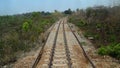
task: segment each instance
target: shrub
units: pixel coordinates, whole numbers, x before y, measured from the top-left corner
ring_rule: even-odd
[[[78,25],[76,26],[82,27],[86,25],[87,24],[83,21],[81,20],[75,24]]]
[[[103,55],[107,55],[107,51],[105,47],[102,47],[98,49],[98,54]]]
[[[84,31],[84,36],[87,37],[94,37],[95,35],[96,34],[89,32],[91,31],[86,31],[85,33]]]
[[[98,54],[101,55],[109,55],[118,59],[120,58],[120,43],[117,44],[113,43],[111,45],[104,47],[99,48],[98,50]]]
[[[28,22],[24,22],[22,26],[22,28],[24,31],[28,31],[29,27],[29,23]]]
[[[116,45],[113,47],[113,52],[110,53],[114,53],[110,55],[112,56],[120,59],[120,43]]]

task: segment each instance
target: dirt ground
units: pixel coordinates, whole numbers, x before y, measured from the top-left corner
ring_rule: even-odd
[[[33,64],[33,63],[36,58],[38,53],[39,53],[39,49],[36,51],[30,52],[28,55],[20,59],[14,64],[13,68],[30,68]]]

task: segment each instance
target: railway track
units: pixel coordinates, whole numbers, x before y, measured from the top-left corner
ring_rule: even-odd
[[[72,30],[69,24],[67,24],[67,22],[66,18],[64,18],[60,20],[52,27],[50,32],[47,39],[46,38],[46,42],[43,46],[40,52],[40,53],[36,59],[34,64],[33,64],[32,68],[95,68],[94,64],[92,62],[86,54],[83,48],[80,43],[80,42],[77,37]]]

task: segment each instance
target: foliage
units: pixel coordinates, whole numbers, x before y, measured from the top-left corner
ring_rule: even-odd
[[[107,51],[105,47],[102,47],[98,49],[98,54],[103,55],[107,55]]]
[[[97,48],[101,47],[101,50],[100,48],[99,51],[101,55],[106,54],[114,57],[117,58],[117,55],[120,53],[118,53],[120,50],[120,48],[119,50],[113,47],[114,49],[112,49],[110,45],[108,44],[115,43],[119,43],[120,41],[120,16],[119,18],[120,14],[120,6],[109,7],[101,6],[95,6],[97,7],[92,7],[88,8],[85,10],[77,10],[76,12],[69,16],[69,22],[73,23],[77,26],[83,31],[84,31],[84,35],[87,37],[93,37],[94,39],[95,40],[91,40],[95,45],[96,49]],[[110,50],[111,50],[109,54],[106,53],[108,53],[107,50],[105,50],[106,47],[103,47],[105,46],[106,46],[108,45],[107,49],[108,48]],[[114,46],[116,46],[118,49],[119,47],[115,45],[111,45]],[[117,51],[113,50],[116,49],[117,50],[119,51]],[[105,45],[103,46],[102,48],[101,45]],[[110,54],[115,54],[115,56],[113,55]]]
[[[22,26],[22,28],[24,31],[28,31],[29,27],[29,23],[28,22],[24,22]]]
[[[39,37],[40,33],[42,33],[48,29],[57,19],[57,17],[55,17],[52,13],[44,12],[45,13],[39,12],[32,12],[34,13],[29,13],[17,15],[7,16],[0,16],[0,66],[3,65],[10,63],[12,61],[16,60],[18,56],[16,56],[20,53],[18,52],[24,52],[29,51],[35,47],[36,47],[35,42],[36,44]]]
[[[81,20],[77,23],[75,24],[80,27],[83,27],[87,24],[83,21]]]
[[[65,9],[64,14],[72,14],[72,13],[71,9],[67,9],[69,10],[66,10]]]
[[[98,54],[103,55],[109,55],[118,59],[120,58],[120,43],[116,44],[114,44],[114,43],[110,45],[105,47],[100,47],[98,50]]]

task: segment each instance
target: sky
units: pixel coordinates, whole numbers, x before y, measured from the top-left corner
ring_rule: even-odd
[[[88,7],[91,7],[99,5],[103,5],[108,6],[109,4],[109,0],[0,0],[0,15],[7,15],[18,14],[30,12],[37,11],[47,11],[51,12],[55,10],[62,11],[63,11],[69,8],[73,10],[76,10],[77,8],[82,9],[84,9]]]

